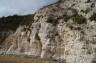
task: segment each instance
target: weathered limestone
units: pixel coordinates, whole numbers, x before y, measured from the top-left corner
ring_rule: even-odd
[[[65,0],[48,6],[41,9],[37,12],[36,13],[34,17],[34,21],[30,27],[25,28],[19,27],[14,35],[15,37],[16,35],[17,39],[15,38],[12,39],[17,40],[15,41],[17,42],[12,44],[15,45],[10,51],[16,51],[13,53],[21,53],[29,55],[40,56],[42,58],[51,58],[63,60],[66,60],[66,63],[94,63],[96,62],[95,58],[96,60],[96,16],[94,17],[90,17],[93,16],[94,16],[96,6],[92,7],[91,6],[93,2],[95,4],[96,2],[92,0],[93,1],[81,0]],[[23,32],[20,30],[25,29]]]

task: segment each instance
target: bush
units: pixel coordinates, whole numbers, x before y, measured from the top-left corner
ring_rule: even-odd
[[[89,8],[85,10],[82,10],[80,11],[86,14],[91,11],[90,10]]]
[[[94,14],[89,18],[91,21],[94,20],[96,21],[96,13],[92,13]]]
[[[77,15],[73,17],[72,16],[73,21],[78,24],[86,24],[87,23],[87,19],[83,16],[81,15]]]
[[[29,25],[27,26],[32,25],[30,24],[34,21],[33,18],[34,15],[30,15],[22,16],[15,15],[13,16],[4,17],[0,18],[0,30],[14,30],[12,31],[16,30],[19,26],[20,25]],[[3,28],[4,29],[2,29],[2,28]]]
[[[49,23],[53,24],[55,27],[58,23],[58,20],[57,19],[53,19],[55,18],[51,16],[49,17],[48,18],[46,22]]]

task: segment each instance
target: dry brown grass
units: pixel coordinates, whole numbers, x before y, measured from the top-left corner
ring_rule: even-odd
[[[58,62],[51,61],[41,60],[28,58],[21,58],[13,56],[1,55],[0,56],[0,63],[56,63]]]

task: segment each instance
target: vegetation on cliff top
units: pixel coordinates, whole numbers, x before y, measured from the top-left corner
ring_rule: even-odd
[[[19,25],[30,25],[33,21],[33,16],[35,15],[31,15],[21,16],[16,15],[12,16],[4,17],[0,18],[0,31],[4,30],[8,31],[9,29],[14,31],[15,30],[16,30]]]

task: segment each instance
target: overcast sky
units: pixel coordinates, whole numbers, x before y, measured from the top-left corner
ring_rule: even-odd
[[[5,16],[17,14],[22,15],[31,14],[38,10],[40,8],[46,5],[57,2],[59,0],[0,0],[0,17],[3,16]]]

